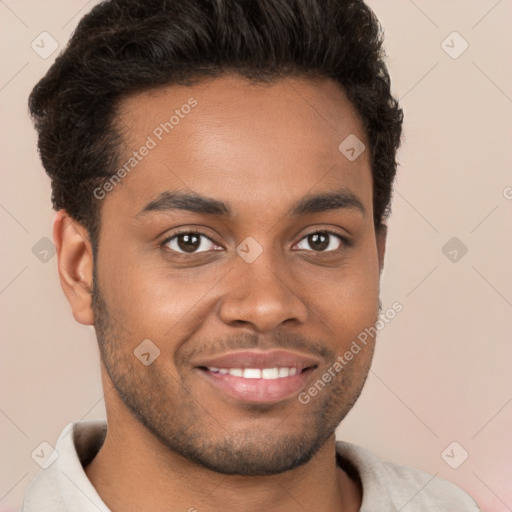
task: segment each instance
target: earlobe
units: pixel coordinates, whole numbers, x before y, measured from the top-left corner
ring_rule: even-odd
[[[62,288],[71,307],[75,320],[85,325],[93,325],[94,319],[92,308],[93,253],[87,230],[80,224],[71,218],[64,210],[60,210],[57,214],[54,224],[53,231],[54,242],[57,250],[59,276]]]

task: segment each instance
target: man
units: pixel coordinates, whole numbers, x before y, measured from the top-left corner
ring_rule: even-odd
[[[370,369],[379,312],[379,277],[383,266],[388,212],[403,114],[391,95],[389,77],[382,59],[380,28],[369,8],[360,0],[115,0],[99,4],[81,21],[67,48],[30,95],[30,108],[38,130],[40,155],[52,182],[54,208],[58,211],[53,230],[61,283],[77,322],[95,327],[100,348],[108,425],[102,421],[74,422],[65,429],[55,447],[59,457],[31,483],[24,500],[24,512],[41,511],[318,511],[478,511],[474,501],[454,485],[413,469],[383,461],[359,446],[335,441],[334,430],[356,402]]]

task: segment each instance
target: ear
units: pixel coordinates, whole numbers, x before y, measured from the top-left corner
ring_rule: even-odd
[[[379,272],[382,273],[384,262],[386,245],[387,233],[387,226],[381,223],[376,229],[376,241],[378,257],[379,265]]]
[[[71,218],[64,209],[57,213],[53,228],[53,236],[57,251],[59,276],[62,288],[71,307],[75,320],[85,325],[93,325],[92,299],[93,253],[87,230],[80,224]]]

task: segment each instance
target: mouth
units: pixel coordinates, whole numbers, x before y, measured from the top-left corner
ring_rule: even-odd
[[[319,361],[315,358],[297,353],[279,350],[266,352],[254,351],[235,352],[211,359],[194,366],[208,382],[219,391],[239,401],[257,403],[276,403],[290,398],[298,393],[307,383],[315,370],[319,365]]]

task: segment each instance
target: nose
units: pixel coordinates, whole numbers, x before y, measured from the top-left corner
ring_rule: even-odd
[[[228,289],[221,302],[219,310],[221,320],[226,324],[232,326],[249,326],[254,330],[260,332],[270,331],[283,324],[298,325],[304,323],[307,318],[307,308],[300,296],[300,290],[287,271],[285,262],[279,265],[265,257],[263,253],[257,260],[251,263],[247,263],[240,258],[236,263],[236,267],[229,275]]]

